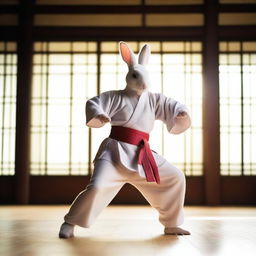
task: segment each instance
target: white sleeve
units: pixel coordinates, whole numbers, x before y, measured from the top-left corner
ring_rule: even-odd
[[[86,102],[86,124],[88,127],[95,128],[99,128],[105,125],[105,123],[103,123],[99,120],[100,119],[94,118],[99,115],[103,115],[107,117],[111,120],[109,116],[109,112],[111,103],[111,93],[109,92],[105,92],[97,96],[96,96],[90,99]]]
[[[183,132],[189,128],[191,124],[191,121],[188,110],[186,106],[173,99],[167,97],[161,94],[155,94],[156,100],[156,104],[155,109],[156,119],[162,121],[166,124],[168,132],[172,133],[173,134],[178,134]],[[183,118],[177,118],[177,114],[181,112],[185,112],[188,114]]]

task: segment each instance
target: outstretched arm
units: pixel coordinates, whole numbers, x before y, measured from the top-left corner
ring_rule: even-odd
[[[161,120],[165,123],[169,132],[173,134],[178,134],[183,132],[189,128],[191,124],[191,120],[186,106],[173,99],[167,97],[161,94],[156,94],[156,119]]]

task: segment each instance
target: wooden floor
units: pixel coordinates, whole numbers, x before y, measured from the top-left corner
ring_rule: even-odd
[[[107,208],[100,216],[95,224],[89,229],[77,228],[75,232],[76,237],[68,240],[59,239],[57,235],[63,217],[69,206],[0,206],[0,256],[6,256],[13,255],[26,256],[38,255],[47,256],[85,255],[92,256],[141,256],[145,255],[150,256],[201,255],[205,256],[212,255],[236,255],[243,256],[256,255],[256,208],[234,207],[227,207],[223,208],[215,207],[185,207],[186,220],[183,227],[188,229],[192,232],[192,236],[175,237],[177,236],[164,236],[162,232],[164,228],[157,222],[157,212],[153,209],[147,206],[112,206]]]

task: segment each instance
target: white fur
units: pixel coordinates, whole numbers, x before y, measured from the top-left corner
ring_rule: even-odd
[[[128,72],[126,76],[126,89],[134,91],[138,95],[140,95],[146,90],[150,87],[150,82],[149,75],[145,67],[145,66],[148,62],[148,60],[150,56],[150,49],[149,45],[145,44],[142,48],[138,56],[138,61],[137,61],[133,52],[125,42],[120,42],[120,52],[123,59],[126,63],[128,66]]]

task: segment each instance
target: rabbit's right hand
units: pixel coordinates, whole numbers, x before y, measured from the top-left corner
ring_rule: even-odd
[[[106,116],[102,114],[98,115],[95,117],[99,120],[101,120],[99,121],[103,124],[111,121],[110,120],[107,116]]]

